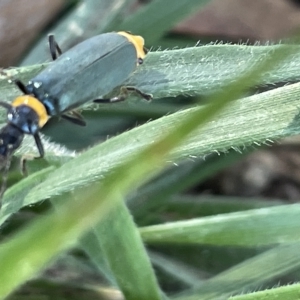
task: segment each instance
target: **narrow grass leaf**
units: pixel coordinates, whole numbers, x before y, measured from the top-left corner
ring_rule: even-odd
[[[274,68],[275,62],[284,55],[289,54],[284,47],[279,49],[274,57],[265,61],[237,80],[238,84],[231,84],[223,91],[215,94],[210,104],[202,109],[197,109],[171,130],[155,142],[138,153],[121,165],[115,165],[114,169],[102,181],[101,189],[90,189],[86,196],[75,202],[70,200],[64,203],[54,212],[50,212],[13,236],[0,248],[0,259],[1,265],[0,282],[5,283],[0,286],[0,299],[4,298],[23,282],[31,277],[39,270],[55,255],[66,248],[70,247],[70,243],[74,242],[86,231],[99,222],[100,217],[118,201],[120,196],[124,196],[134,187],[138,187],[163,168],[165,157],[171,150],[177,146],[193,131],[200,125],[204,125],[208,121],[227,105],[238,97],[251,83],[255,82],[263,70]],[[80,171],[76,167],[70,171],[69,176]],[[67,163],[58,170],[66,168]],[[159,290],[158,286],[152,288]],[[75,158],[73,162],[79,159]],[[19,249],[23,249],[22,253]]]
[[[171,259],[163,255],[152,251],[148,251],[149,256],[152,262],[155,266],[163,271],[167,274],[172,276],[172,277],[177,279],[184,283],[190,287],[198,285],[198,287],[202,280],[203,283],[205,281],[203,280],[211,275],[203,272],[202,272],[175,259]]]
[[[231,295],[253,289],[277,276],[287,273],[300,267],[300,262],[299,249],[300,243],[295,244],[279,246],[273,249],[267,251],[229,269],[208,280],[204,284],[197,288],[188,290],[173,297],[171,299],[182,300],[200,300],[225,299]]]
[[[225,151],[230,148],[240,149],[254,143],[263,143],[280,137],[293,135],[300,132],[298,113],[298,108],[300,96],[300,84],[295,84],[237,101],[231,107],[220,114],[218,119],[207,124],[203,131],[195,131],[184,144],[174,150],[168,158],[169,161],[179,161],[191,155],[205,155],[214,151]],[[43,185],[32,190],[27,197],[27,203],[33,203],[51,195],[59,194],[79,186],[83,186],[104,176],[109,172],[114,165],[119,164],[165,134],[172,128],[174,128],[188,116],[192,116],[199,113],[199,120],[205,121],[210,112],[204,107],[200,111],[196,108],[183,111],[167,116],[146,124],[109,140],[93,148],[67,163],[48,178]],[[79,172],[70,171],[75,169]]]
[[[230,300],[267,300],[282,299],[297,300],[299,299],[300,291],[300,284],[298,283],[296,284],[292,284],[287,286],[283,286],[262,291],[260,291],[243,295],[233,296],[234,297],[229,297]]]
[[[202,131],[195,131],[183,145],[174,150],[168,158],[169,161],[179,161],[191,155],[204,155],[216,151],[225,151],[230,148],[238,149],[254,143],[261,143],[276,138],[295,134],[300,132],[298,118],[298,107],[300,95],[300,84],[295,84],[236,101],[231,107],[220,114],[217,120],[209,122]],[[70,161],[49,176],[45,182],[32,190],[26,197],[25,203],[29,204],[87,185],[96,180],[100,179],[110,172],[114,166],[118,165],[134,155],[154,141],[162,137],[169,132],[171,128],[175,128],[187,117],[196,117],[198,122],[204,122],[210,117],[212,112],[221,109],[226,103],[225,99],[237,98],[239,93],[254,82],[259,81],[259,71],[254,78],[247,74],[243,76],[238,86],[235,81],[223,92],[216,93],[214,105],[208,105],[201,108],[188,109],[153,121],[109,140],[87,151],[75,159]],[[284,47],[276,49],[285,53],[288,49],[294,51],[296,48]],[[189,130],[196,129],[195,125],[192,121]],[[262,70],[264,65],[261,61],[259,65]],[[274,62],[269,68],[275,68]],[[272,61],[269,57],[267,61]]]
[[[252,197],[250,198],[244,197],[205,195],[188,195],[184,194],[174,196],[167,199],[163,202],[163,207],[162,212],[171,213],[177,213],[181,219],[185,219],[195,217],[224,214],[233,212],[277,206],[285,204],[283,200],[268,199],[262,198]]]
[[[260,63],[269,57],[281,47],[280,45],[258,46],[216,44],[197,47],[166,51],[150,52],[147,56],[144,62],[128,80],[126,84],[138,87],[144,91],[152,93],[155,99],[163,97],[172,97],[180,95],[210,95],[215,90],[223,87],[226,82],[234,82],[239,75],[243,74],[253,67],[256,63]],[[298,81],[300,77],[298,67],[300,63],[300,46],[287,46],[293,53],[283,61],[274,69],[257,78],[256,85],[261,85],[272,84],[282,82],[289,82]],[[18,78],[26,82],[45,68],[48,64],[37,65],[14,69],[4,70],[10,76]],[[10,101],[21,93],[19,90],[7,82],[7,77],[0,75],[0,90],[3,100]],[[124,104],[106,105],[99,105],[99,107],[106,110],[113,109],[115,106],[120,107],[129,103]],[[5,115],[3,110],[1,117]]]
[[[150,211],[155,207],[160,206],[166,201],[168,201],[168,197],[181,192],[197,184],[199,184],[206,179],[229,166],[249,153],[250,152],[246,150],[241,154],[235,151],[231,151],[223,155],[211,154],[208,160],[202,159],[196,159],[193,157],[183,163],[169,168],[158,177],[149,183],[128,200],[128,205],[133,211],[136,217],[139,215],[142,216]]]
[[[128,210],[122,198],[120,198],[109,212],[104,218],[101,223],[97,228],[97,238],[113,273],[116,277],[116,280],[126,299],[130,300],[141,299],[149,299],[150,294],[152,300],[160,299],[160,295],[156,289],[157,283],[150,261],[145,249],[138,231]]]
[[[80,246],[86,253],[97,268],[110,283],[112,285],[117,286],[116,280],[115,279],[111,271],[106,258],[103,252],[103,250],[98,240],[97,233],[97,226],[96,226],[87,233],[80,239]]]
[[[24,206],[25,206],[24,202],[24,198],[33,187],[44,181],[47,176],[56,168],[52,166],[50,166],[27,177],[17,183],[7,190],[3,199],[2,198],[3,203],[0,212],[0,224],[2,224],[8,219],[10,215],[20,210]]]
[[[146,243],[170,243],[193,244],[201,244],[221,246],[223,245],[252,247],[273,245],[281,243],[300,242],[300,235],[299,231],[300,223],[299,217],[300,211],[300,204],[294,204],[292,205],[283,205],[276,207],[271,207],[226,214],[183,221],[172,222],[164,224],[150,226],[140,228],[141,235]]]

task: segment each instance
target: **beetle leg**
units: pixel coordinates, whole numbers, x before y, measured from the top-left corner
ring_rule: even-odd
[[[11,155],[10,155],[8,156],[7,156],[4,169],[2,175],[2,182],[0,190],[0,209],[2,205],[2,198],[6,189],[7,185],[8,172],[11,164]]]
[[[137,88],[129,86],[125,87],[124,88],[129,92],[134,92],[143,98],[148,101],[152,100],[153,97],[152,94],[148,94],[143,92]]]
[[[119,95],[115,97],[106,99],[97,99],[93,100],[93,102],[98,103],[112,103],[124,101],[128,97],[129,93],[130,92],[134,92],[140,96],[148,101],[152,100],[153,96],[150,94],[145,93],[141,91],[137,88],[129,86],[125,87],[121,87]]]
[[[71,122],[77,125],[82,126],[86,126],[86,123],[82,115],[75,111],[71,111],[70,113],[61,115],[62,118]]]
[[[44,157],[44,150],[42,142],[39,134],[37,133],[33,135],[35,142],[39,152],[39,156],[36,156],[32,154],[28,154],[22,155],[21,159],[20,160],[20,169],[21,173],[23,176],[27,176],[28,175],[27,168],[27,162],[28,160],[32,160],[42,158]]]
[[[118,96],[110,98],[102,98],[94,99],[93,102],[96,103],[112,103],[124,101],[128,96],[128,91],[122,88],[121,86],[120,94]]]
[[[23,176],[27,176],[28,175],[27,166],[27,162],[28,160],[32,160],[36,158],[34,155],[29,154],[26,154],[22,155],[22,156],[20,160],[20,171]]]
[[[63,53],[62,52],[60,48],[57,43],[53,34],[49,34],[48,37],[49,47],[51,56],[53,60],[56,60],[58,56],[59,56]]]
[[[44,150],[43,145],[39,134],[38,132],[33,135],[33,136],[35,140],[36,145],[38,149],[40,156],[38,157],[34,157],[37,158],[43,158],[44,156]]]
[[[29,95],[30,93],[26,87],[23,82],[17,79],[14,79],[13,82],[20,90],[22,92],[26,95]]]

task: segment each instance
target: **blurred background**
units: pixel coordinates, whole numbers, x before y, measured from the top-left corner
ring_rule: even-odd
[[[300,2],[288,0],[216,0],[210,1],[203,7],[189,11],[183,11],[181,16],[177,14],[175,19],[157,20],[154,15],[151,22],[147,20],[133,26],[130,22],[130,17],[136,12],[149,4],[152,0],[128,1],[86,1],[44,0],[37,1],[21,0],[0,0],[0,67],[5,68],[35,64],[51,60],[47,45],[47,33],[54,33],[63,51],[88,37],[106,31],[124,29],[144,36],[147,48],[153,51],[164,49],[174,49],[216,42],[257,44],[276,43],[299,29],[300,25]],[[294,202],[300,200],[300,137],[293,137],[278,142],[271,146],[247,148],[247,153],[216,154],[199,163],[199,168],[204,168],[202,164],[219,167],[204,178],[195,175],[196,180],[186,188],[187,195],[200,195],[210,196],[217,195],[241,197],[255,197],[265,201],[277,199],[281,202]],[[51,120],[43,132],[54,141],[74,150],[80,151],[138,125],[198,102],[199,98],[176,97],[178,98],[156,100],[150,105],[140,105],[138,111],[132,106],[128,109],[121,107],[106,111],[87,109],[83,113],[89,125],[85,128],[76,128],[64,121]],[[221,263],[208,257],[217,257],[219,249],[202,250],[203,261],[197,256],[199,264],[203,263],[201,269],[216,273],[254,254],[256,250],[246,250],[237,256],[234,248],[227,252],[228,257]],[[171,220],[182,217],[164,212],[162,216],[154,216],[148,223],[138,210],[135,206],[136,219],[139,225]],[[184,213],[184,217],[205,214],[191,206],[191,211]],[[172,291],[176,290],[174,283],[166,280],[165,286]],[[157,36],[156,26],[165,26],[163,35]],[[171,256],[176,247],[164,249],[158,249]],[[254,92],[277,87],[275,86],[262,88],[258,87]],[[293,278],[288,276],[281,281],[289,282]],[[218,211],[206,211],[205,215],[218,213]],[[193,257],[187,255],[185,262],[192,261]],[[47,274],[53,276],[51,269]],[[56,268],[55,275],[60,274]],[[203,273],[204,278],[210,275]],[[188,173],[189,167],[184,166]],[[121,10],[120,6],[127,7]],[[170,10],[171,6],[164,9]]]
[[[245,42],[249,43],[273,41],[280,39],[298,28],[300,24],[298,5],[300,1],[286,0],[255,0],[246,2],[241,0],[212,0],[201,10],[192,12],[189,16],[180,21],[167,33],[166,37],[175,40],[181,40],[180,45],[171,44],[168,48],[175,46],[185,46],[190,45],[199,40],[208,42],[213,41]],[[1,27],[0,38],[1,55],[0,62],[1,67],[17,66],[44,33],[50,32],[55,23],[64,17],[81,1],[49,0],[42,0],[32,5],[32,1],[20,0],[13,1],[5,0],[0,0],[0,23]],[[131,1],[128,14],[132,13],[150,0]],[[85,36],[92,32],[93,28],[86,28]],[[155,48],[163,45],[158,44],[146,46]],[[102,12],[97,11],[97,15],[101,16]],[[91,24],[95,28],[98,24]],[[118,1],[121,6],[122,1]],[[77,42],[73,40],[74,45]]]

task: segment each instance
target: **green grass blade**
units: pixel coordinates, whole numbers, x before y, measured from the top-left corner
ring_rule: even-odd
[[[195,110],[179,124],[155,142],[135,155],[131,155],[131,159],[120,165],[115,164],[115,168],[102,181],[101,189],[90,189],[86,196],[76,201],[68,201],[64,203],[54,212],[50,212],[13,236],[0,248],[1,271],[0,276],[0,299],[4,298],[18,286],[31,277],[39,270],[56,254],[67,248],[86,231],[99,222],[100,217],[118,201],[120,196],[124,196],[134,187],[138,187],[156,173],[162,169],[167,154],[178,145],[201,124],[202,126],[224,107],[234,100],[250,85],[255,82],[263,70],[274,68],[275,64],[286,52],[286,48],[281,47],[271,59],[267,59],[236,81],[239,84],[230,84],[221,92],[215,94],[211,99],[211,103],[202,109]],[[65,167],[69,172],[69,177],[80,172],[78,168],[69,168],[67,163],[58,170],[60,174]],[[77,156],[73,162],[81,158]],[[94,160],[91,155],[88,160]],[[43,198],[46,195],[43,190]]]
[[[244,147],[253,143],[259,143],[283,136],[293,135],[300,132],[300,127],[297,120],[300,91],[300,84],[295,84],[271,91],[256,95],[237,101],[228,109],[219,115],[217,120],[208,123],[202,131],[195,131],[184,144],[171,153],[167,160],[179,161],[191,155],[203,155],[232,148],[239,150],[239,147]],[[204,122],[210,115],[212,107],[214,111],[225,104],[226,97],[237,97],[237,94],[231,96],[231,92],[235,91],[237,93],[252,84],[252,79],[248,75],[244,75],[242,83],[235,89],[235,81],[228,88],[228,94],[217,93],[216,100],[216,106],[206,106],[200,109],[196,108],[186,110],[167,116],[146,124],[109,140],[91,149],[52,173],[44,183],[33,189],[26,197],[26,203],[31,204],[54,195],[58,195],[78,187],[84,186],[106,175],[116,165],[120,164],[146,147],[152,141],[162,138],[170,129],[178,125],[186,118],[199,113],[198,121]],[[259,81],[259,76],[257,71],[255,81]],[[287,48],[276,48],[286,52]],[[261,61],[258,65],[262,68],[264,64]],[[294,50],[298,48],[288,47],[288,50]],[[275,64],[270,67],[274,68]],[[10,201],[9,197],[6,201]]]
[[[193,161],[189,161],[169,168],[162,174],[144,187],[135,195],[128,200],[128,203],[137,219],[140,215],[140,220],[145,220],[145,214],[147,215],[153,208],[158,207],[164,204],[170,196],[183,191],[197,184],[199,184],[206,179],[232,164],[246,155],[250,151],[245,151],[241,154],[234,151],[231,151],[223,156],[215,155],[205,161],[202,159],[196,159]]]
[[[202,280],[204,283],[205,278],[209,276],[209,275],[203,272],[196,270],[196,269],[186,265],[178,260],[168,258],[163,255],[156,253],[152,251],[148,251],[150,259],[154,265],[173,277],[176,278],[187,285],[192,287],[193,286],[199,285]]]
[[[26,279],[30,277],[38,270],[56,253],[64,249],[73,241],[99,220],[99,216],[115,202],[119,199],[120,195],[125,195],[134,186],[139,186],[161,169],[166,155],[194,130],[201,124],[202,125],[210,119],[230,102],[237,98],[244,90],[255,82],[263,70],[274,68],[274,63],[286,53],[287,48],[281,47],[271,59],[267,59],[253,70],[243,76],[238,80],[238,84],[229,84],[227,88],[221,92],[215,94],[211,103],[202,109],[195,110],[170,131],[144,150],[138,153],[125,163],[115,167],[112,173],[108,174],[102,182],[101,194],[99,190],[91,191],[89,199],[73,202],[68,201],[59,208],[56,213],[51,213],[20,232],[0,248],[0,254],[1,268],[0,281],[6,283],[0,287],[0,298],[5,296]],[[38,246],[41,255],[37,255],[36,246]],[[11,270],[16,270],[12,277]],[[74,174],[75,167],[70,173]],[[18,249],[24,249],[22,253]],[[24,260],[25,256],[30,260]],[[23,257],[23,252],[27,253]]]
[[[102,215],[107,211],[110,200],[104,205],[101,196],[99,200],[99,190],[94,189],[84,193],[88,200],[80,206],[78,202],[74,204],[74,199],[70,200],[67,205],[60,206],[55,213],[51,212],[44,217],[37,220],[16,234],[8,241],[0,247],[0,263],[2,284],[0,286],[0,299],[3,299],[7,294],[11,292],[21,283],[27,280],[35,274],[35,272],[45,267],[46,262],[58,252],[70,247],[76,240],[82,232],[88,229],[90,225],[95,224]],[[98,208],[99,208],[95,214],[95,203]],[[80,198],[84,200],[83,193]],[[108,198],[113,202],[113,197]],[[94,202],[93,206],[90,202]]]
[[[145,61],[129,79],[126,83],[131,86],[137,86],[146,92],[152,93],[155,98],[183,95],[208,95],[218,88],[221,88],[227,82],[231,82],[235,81],[236,77],[244,73],[248,70],[256,63],[260,63],[278,49],[279,45],[267,46],[225,45],[210,45],[169,51],[153,52],[149,53]],[[273,70],[259,77],[255,84],[271,84],[280,82],[295,81],[300,79],[298,67],[300,63],[300,46],[288,46],[294,53],[287,58]],[[29,80],[42,70],[46,64],[6,70],[7,74],[19,78],[25,82]],[[0,90],[3,100],[10,101],[21,93],[13,85],[8,83],[6,76],[0,75]],[[101,107],[106,110],[111,109],[116,105],[102,105]],[[115,104],[119,107],[123,104]]]
[[[105,217],[97,228],[97,237],[112,270],[116,277],[116,280],[126,299],[130,300],[141,299],[149,299],[149,295],[152,295],[150,299],[160,299],[160,295],[155,287],[157,286],[156,279],[148,257],[137,229],[129,212],[122,198],[120,199]]]
[[[47,152],[47,161],[54,164],[60,164],[69,160],[75,157],[77,152],[73,151],[72,151],[61,145],[50,141],[45,135],[41,134],[40,133],[43,143],[43,145]],[[16,151],[16,156],[21,156],[22,154],[31,156],[32,157],[38,157],[39,153],[38,153],[36,145],[32,136],[26,135],[23,141],[22,146],[21,148]],[[35,160],[35,163],[38,164],[38,160]],[[29,158],[29,162],[30,164],[30,160]]]
[[[238,296],[229,297],[229,299],[234,300],[268,300],[279,299],[298,300],[299,298],[300,286],[299,282],[298,284],[294,284],[266,290]]]
[[[163,208],[162,211],[166,213],[176,213],[182,219],[186,219],[194,217],[206,216],[230,213],[240,211],[244,211],[254,209],[264,208],[273,206],[277,206],[285,204],[284,201],[253,197],[254,198],[225,196],[203,195],[177,195],[165,200],[163,204]]]
[[[296,269],[300,266],[299,248],[300,244],[296,242],[296,244],[280,246],[267,251],[236,266],[206,281],[203,285],[198,288],[188,290],[172,298],[178,300],[200,300],[225,299],[232,294],[252,289],[254,289],[263,283],[268,281],[275,277]]]
[[[222,246],[243,246],[247,247],[266,246],[281,243],[300,242],[300,232],[299,234],[300,221],[299,217],[300,211],[300,204],[294,204],[292,205],[283,205],[276,207],[271,207],[226,214],[183,221],[172,222],[164,224],[151,226],[140,228],[141,235],[146,243],[170,243],[193,244],[201,244]]]
[[[300,127],[297,120],[298,109],[300,94],[300,83],[257,95],[238,101],[227,110],[222,113],[217,120],[208,124],[203,131],[195,131],[185,143],[172,152],[167,160],[178,161],[190,155],[204,155],[213,151],[221,151],[226,149],[244,147],[253,143],[263,143],[284,136],[292,135],[300,132]],[[33,189],[27,197],[27,203],[33,203],[51,195],[62,193],[78,186],[83,186],[106,174],[114,164],[120,164],[130,156],[147,146],[149,142],[157,139],[184,120],[188,116],[192,116],[199,112],[197,108],[183,111],[167,116],[146,124],[107,141],[82,154],[75,160],[68,162],[61,168],[52,174],[40,187]],[[200,115],[205,121],[208,112],[205,106],[201,111]],[[78,172],[70,174],[70,170],[78,169]]]
[[[108,265],[107,259],[106,259],[101,246],[98,240],[96,227],[92,229],[81,238],[80,243],[81,248],[83,249],[97,268],[103,275],[112,285],[117,286],[116,280],[115,279]]]
[[[2,224],[8,219],[10,215],[20,210],[25,205],[24,200],[26,196],[33,187],[44,181],[47,176],[56,168],[51,166],[50,166],[25,178],[7,190],[3,199],[3,203],[0,212],[0,224]]]
[[[138,206],[130,205],[133,214],[137,224],[140,226],[146,226],[158,224],[166,222],[166,215],[167,217],[167,222],[172,222],[189,219],[216,215],[261,208],[283,205],[285,201],[275,200],[270,200],[255,198],[234,197],[214,196],[179,195],[171,196],[171,197],[167,195],[166,198],[160,197],[159,200],[155,197],[155,193],[150,194],[149,198],[143,199],[149,195],[138,192],[136,198],[140,195],[141,199]],[[159,191],[157,194],[160,195]],[[197,245],[197,240],[195,242]]]

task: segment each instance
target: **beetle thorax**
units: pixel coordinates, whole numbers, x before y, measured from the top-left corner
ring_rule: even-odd
[[[21,130],[25,133],[31,134],[35,134],[39,129],[43,127],[48,120],[48,115],[46,109],[42,103],[37,99],[29,95],[25,95],[16,98],[13,102],[11,108],[8,112],[8,123],[12,124]]]

